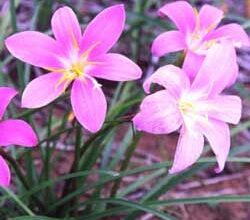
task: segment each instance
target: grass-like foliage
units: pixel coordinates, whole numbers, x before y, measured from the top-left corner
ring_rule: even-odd
[[[135,127],[132,119],[139,110],[139,105],[145,97],[142,84],[159,66],[171,64],[181,67],[185,53],[178,53],[167,55],[159,59],[153,56],[150,50],[153,40],[161,33],[174,29],[173,24],[167,19],[162,19],[157,15],[157,11],[165,2],[156,0],[104,1],[36,0],[5,0],[0,3],[0,78],[0,86],[15,88],[21,94],[13,99],[6,112],[4,118],[18,119],[26,121],[31,125],[38,137],[38,143],[36,147],[30,148],[21,148],[13,146],[0,149],[0,154],[6,161],[10,167],[12,176],[10,186],[0,188],[0,219],[25,220],[50,220],[63,219],[72,220],[121,219],[130,220],[139,219],[144,215],[149,216],[142,219],[182,219],[172,208],[192,204],[214,204],[238,202],[250,202],[250,195],[226,195],[222,194],[201,196],[183,196],[176,198],[168,193],[178,190],[180,184],[197,180],[202,181],[206,172],[211,176],[217,160],[214,154],[208,154],[210,149],[209,144],[205,146],[202,157],[190,168],[169,175],[168,171],[172,165],[173,157],[167,154],[169,143],[164,143],[164,152],[160,160],[155,160],[150,157],[153,151],[163,152],[161,148],[153,149],[152,142],[158,142],[163,136],[149,137],[143,132],[139,132]],[[102,89],[106,97],[108,105],[106,118],[101,128],[84,126],[87,119],[82,120],[77,114],[73,114],[70,99],[70,89],[66,89],[59,97],[47,105],[32,109],[20,108],[21,95],[30,81],[45,73],[44,69],[32,66],[17,59],[9,53],[4,44],[6,38],[16,33],[29,30],[38,31],[52,36],[50,20],[54,12],[62,6],[68,6],[75,12],[83,30],[89,21],[101,11],[109,6],[121,3],[125,4],[126,18],[126,24],[118,43],[113,47],[112,52],[125,55],[140,66],[143,73],[142,78],[135,81],[124,82],[109,81],[104,79],[98,80],[102,85]],[[240,135],[248,131],[250,127],[250,120],[244,117],[239,123],[231,128],[231,148],[226,165],[235,166],[239,170],[250,162],[250,158],[246,156],[250,151],[250,146]],[[250,26],[249,21],[243,16],[227,13],[223,22],[227,23],[232,21],[241,24],[247,32]],[[244,82],[238,81],[230,90],[233,94],[239,95],[243,100],[248,100],[249,92],[246,88]],[[73,68],[74,76],[65,75],[59,84],[64,82],[68,87],[73,87],[71,82],[81,68],[88,64],[87,61]],[[224,1],[213,1],[216,6],[222,6],[226,7]],[[89,55],[98,45],[98,43],[84,55]],[[193,6],[199,8],[198,1],[192,0]],[[184,103],[183,111],[189,110],[189,105]],[[138,149],[144,152],[143,156],[138,156]],[[230,169],[226,169],[225,174],[230,174]],[[0,177],[4,173],[0,168]],[[102,116],[93,115],[94,119]],[[175,134],[168,138],[175,139]],[[39,44],[33,46],[39,49]],[[84,102],[81,107],[85,108]]]

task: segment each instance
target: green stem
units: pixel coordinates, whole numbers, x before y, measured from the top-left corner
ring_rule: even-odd
[[[46,145],[45,151],[44,166],[44,177],[45,181],[49,180],[50,176],[50,158],[51,154],[50,145],[50,140],[48,139]],[[52,120],[53,113],[53,109],[52,106],[49,110],[48,124],[47,127],[47,138],[49,138],[51,136]],[[45,191],[45,201],[51,201],[51,192],[49,186]]]
[[[74,167],[73,171],[76,172],[80,171],[79,170],[79,166],[80,154],[82,139],[82,133],[81,126],[79,126],[76,128],[75,147],[75,152]],[[76,177],[75,181],[72,182],[72,186],[74,191],[80,186],[78,179]],[[73,206],[77,204],[78,202],[78,197],[75,197],[73,200],[71,205]],[[77,213],[77,210],[74,210],[74,214],[76,217]]]
[[[126,170],[129,164],[131,158],[141,137],[141,134],[136,134],[134,140],[133,139],[130,145],[129,145],[125,155],[125,159],[123,161],[121,165],[120,172],[122,172]],[[121,178],[116,181],[115,182],[111,190],[110,197],[115,197],[116,194],[120,184],[122,180],[122,178]]]
[[[1,189],[10,197],[26,212],[29,216],[35,216],[35,214],[21,201],[16,195],[12,193],[9,189],[2,187]]]
[[[14,33],[18,31],[17,26],[16,17],[16,13],[15,0],[10,0],[10,6],[11,22],[13,30]],[[20,62],[21,61],[16,61],[17,67],[17,71],[18,75],[19,85],[21,89],[21,91],[24,87],[24,74],[22,72],[22,66]]]
[[[29,183],[28,182],[24,176],[24,175],[19,167],[21,167],[16,163],[15,159],[8,155],[4,150],[0,149],[0,155],[9,162],[15,171],[16,174],[22,183],[25,189],[28,190],[30,189]],[[33,199],[37,204],[41,210],[44,210],[44,206],[42,202],[36,197],[35,196],[31,196]]]

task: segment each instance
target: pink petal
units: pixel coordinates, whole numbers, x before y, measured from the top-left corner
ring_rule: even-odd
[[[174,160],[172,167],[169,171],[170,174],[178,173],[178,172],[182,171],[190,166],[196,162],[200,156],[202,152],[204,144],[204,139],[203,135],[199,131],[188,128],[183,127],[181,131],[176,150]]]
[[[59,45],[54,39],[44,34],[38,32],[32,31],[24,31],[26,32],[21,32],[13,35],[9,37],[5,40],[5,44],[12,55],[23,61],[35,66],[41,67],[46,69],[59,68],[62,66],[59,60],[62,55]]]
[[[212,32],[206,36],[206,40],[219,39],[228,39],[232,41],[234,45],[238,47],[243,46],[248,47],[250,46],[250,42],[249,38],[247,34],[242,27],[238,24],[233,23],[231,24],[225,25],[220,27]]]
[[[209,117],[215,119],[234,124],[237,124],[240,120],[242,107],[241,100],[238,96],[226,95],[218,95],[210,99],[206,100],[202,104],[206,110]]]
[[[2,118],[5,111],[8,105],[12,99],[17,93],[17,91],[12,88],[6,87],[0,87],[0,121],[1,119]]]
[[[66,87],[63,82],[62,84],[58,83],[63,75],[60,73],[49,73],[44,75],[43,75],[31,81],[26,87],[23,93],[22,98],[22,107],[29,108],[38,108],[44,106],[48,104],[54,100],[63,93]]]
[[[191,51],[188,51],[186,54],[183,65],[183,69],[188,75],[191,81],[192,80],[193,80],[197,74],[200,68],[205,57],[201,55],[196,54]]]
[[[182,50],[186,47],[185,38],[184,34],[178,31],[169,31],[159,35],[153,42],[151,50],[152,54],[159,57],[164,55],[170,52],[174,52]]]
[[[11,177],[11,173],[8,165],[2,156],[0,156],[0,185],[4,187],[9,186]]]
[[[144,82],[143,87],[146,93],[150,93],[150,87],[152,83],[156,83],[166,88],[171,94],[177,98],[178,97],[179,97],[182,91],[189,88],[190,86],[190,82],[185,72],[181,69],[175,66],[171,65],[167,65],[160,68],[154,73]]]
[[[53,32],[57,41],[68,51],[69,51],[75,48],[78,49],[81,41],[81,29],[76,16],[72,9],[68,7],[63,7],[59,9],[53,14],[53,16],[51,22]]]
[[[160,9],[159,11],[160,15],[165,15],[169,17],[175,24],[180,31],[184,33],[188,32],[188,31],[192,32],[194,29],[196,25],[196,18],[193,7],[188,3],[185,1],[178,1],[176,2],[175,2],[167,4],[161,8]]]
[[[83,79],[79,79],[75,80],[72,87],[71,98],[71,102],[74,113],[78,121],[87,129],[92,132],[97,132],[102,126],[104,122],[105,117],[107,108],[107,105],[105,97],[100,87],[94,83],[94,79],[85,78]]]
[[[213,6],[209,5],[205,5],[200,9],[199,16],[200,22],[200,26],[201,30],[209,30],[209,31],[215,28],[219,24],[223,17],[223,11]]]
[[[235,81],[237,77],[238,73],[238,66],[236,60],[236,54],[235,50],[231,44],[227,42],[222,42],[224,43],[214,45],[211,49],[209,49],[208,53],[191,87],[194,90],[201,90],[211,96],[218,94],[226,87],[232,85]]]
[[[110,53],[108,54],[104,54],[99,56],[95,58],[94,62],[98,63],[92,67],[90,71],[91,75],[96,77],[115,81],[126,81],[138,79],[142,76],[142,72],[139,66],[137,65],[132,61],[126,57],[122,55],[118,54]]]
[[[23,120],[19,120],[9,119],[10,120],[1,121],[0,124],[0,146],[17,145],[25,146],[28,147],[32,147],[37,145],[38,141],[35,133],[31,126],[24,121]]]
[[[87,50],[92,47],[95,47],[89,55],[93,57],[97,55],[103,54],[109,51],[118,40],[123,30],[125,23],[125,16],[124,5],[120,4],[121,5],[116,5],[108,8],[104,10],[95,17],[89,24],[84,32],[82,41],[81,45],[81,49],[83,52]]]
[[[182,123],[182,119],[179,111],[177,107],[177,102],[166,90],[162,90],[146,97],[143,101],[140,107],[140,112],[134,117],[133,122],[138,130],[147,132],[155,134],[165,134],[170,133],[178,129]]]
[[[226,159],[228,155],[230,147],[230,132],[229,127],[226,123],[211,119],[209,119],[209,121],[205,123],[200,125],[200,128],[202,132],[206,137],[210,143],[211,147],[214,152],[216,156],[219,167],[216,170],[216,172],[219,172],[223,170],[225,165]]]

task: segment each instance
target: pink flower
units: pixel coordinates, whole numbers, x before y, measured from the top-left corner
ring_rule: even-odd
[[[175,24],[178,30],[170,31],[160,34],[154,41],[152,47],[152,53],[157,56],[162,56],[170,52],[185,50],[186,55],[183,67],[191,79],[193,79],[198,71],[205,56],[209,48],[216,43],[226,40],[231,42],[235,47],[250,46],[249,38],[241,26],[235,23],[229,24],[216,28],[223,17],[223,11],[215,7],[208,5],[204,5],[199,12],[188,3],[184,1],[176,1],[176,2],[167,4],[159,10],[160,15],[168,16]]]
[[[76,16],[70,8],[64,7],[57,10],[53,15],[51,23],[55,39],[41,33],[32,31],[28,31],[15,34],[7,39],[5,42],[8,49],[13,55],[23,61],[50,71],[50,73],[39,77],[30,82],[25,89],[22,98],[22,106],[29,108],[38,108],[46,105],[54,100],[63,93],[68,86],[73,82],[71,96],[71,102],[74,113],[79,122],[87,129],[92,132],[98,131],[101,127],[104,121],[106,113],[107,103],[100,84],[98,84],[94,77],[116,81],[123,81],[134,80],[140,78],[142,73],[140,68],[129,59],[120,54],[112,53],[107,53],[116,42],[120,36],[124,27],[125,19],[124,5],[116,5],[105,9],[90,22],[82,35],[81,29]]]
[[[3,115],[8,105],[11,100],[17,93],[14,89],[6,87],[0,87],[0,146],[16,145],[20,145],[30,147],[37,145],[37,139],[36,135],[30,125],[25,122],[26,121],[14,119],[3,120]],[[8,186],[10,182],[10,171],[8,166],[2,156],[0,156],[0,185],[4,186]]]
[[[237,124],[241,116],[241,99],[237,96],[220,94],[229,82],[234,80],[238,72],[238,68],[236,62],[236,56],[235,51],[231,44],[223,43],[214,46],[210,49],[196,77],[192,83],[184,71],[176,66],[168,65],[160,68],[144,82],[144,89],[148,94],[151,83],[157,83],[165,88],[145,98],[140,107],[140,112],[134,117],[133,121],[138,130],[140,130],[155,134],[168,134],[180,128],[180,136],[178,142],[174,160],[170,173],[180,172],[191,165],[198,159],[202,152],[204,144],[204,136],[207,138],[217,159],[219,167],[217,171],[223,170],[230,146],[230,135],[228,123]]]

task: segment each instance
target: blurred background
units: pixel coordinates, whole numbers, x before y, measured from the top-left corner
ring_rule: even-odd
[[[170,63],[176,63],[180,54],[176,53],[168,55],[160,59],[151,56],[150,49],[153,39],[162,32],[175,28],[169,20],[157,17],[157,9],[169,1],[153,0],[130,0],[126,1],[104,0],[58,0],[53,1],[45,0],[0,0],[0,86],[12,86],[22,91],[26,84],[35,77],[44,73],[42,69],[31,67],[16,60],[9,54],[3,44],[5,38],[14,32],[28,30],[36,30],[51,35],[50,20],[54,11],[62,5],[68,5],[76,12],[83,29],[86,25],[95,15],[108,6],[121,3],[125,4],[127,14],[126,25],[124,32],[118,43],[112,50],[123,54],[134,60],[142,68],[144,73],[143,78],[135,83],[118,84],[113,82],[101,81],[104,91],[109,101],[110,108],[119,101],[130,100],[129,111],[123,111],[115,116],[123,119],[131,118],[138,108],[139,103],[144,95],[140,84],[159,66]],[[173,188],[168,185],[169,181],[166,168],[159,169],[149,174],[145,173],[123,177],[118,194],[136,202],[143,198],[152,196],[158,199],[181,198],[203,196],[212,196],[238,194],[250,194],[250,166],[243,163],[234,163],[228,162],[223,172],[219,174],[214,173],[215,163],[210,164],[210,166],[204,167],[180,180]],[[243,48],[238,51],[238,63],[240,67],[240,73],[236,84],[226,92],[239,95],[243,100],[243,112],[241,122],[239,126],[232,128],[232,144],[231,153],[246,157],[250,157],[250,48]],[[167,211],[178,219],[187,220],[250,220],[250,203],[237,203],[180,205],[165,207]],[[141,167],[172,160],[175,150],[178,133],[157,136],[143,133],[128,166],[130,168]],[[115,128],[112,132],[106,135],[104,140],[101,144],[103,150],[95,155],[91,155],[95,163],[85,169],[93,167],[97,169],[102,168],[113,170],[119,170],[126,151],[130,144],[130,140],[134,137],[134,130],[130,123]],[[32,122],[39,134],[41,140],[47,137],[48,131],[46,125],[51,119],[50,133],[56,134],[57,130],[70,127],[75,122],[71,114],[69,100],[67,99],[33,114],[31,118],[26,118]],[[51,170],[49,176],[53,179],[68,172],[74,157],[73,132],[70,131],[57,136],[55,140],[50,142]],[[221,24],[236,22],[242,25],[249,34],[250,28],[250,0],[192,0],[191,3],[198,8],[206,3],[214,5],[222,9],[226,14]],[[40,179],[43,168],[44,154],[43,149],[44,143],[41,143],[41,148],[27,153],[22,150],[16,151],[10,147],[10,152],[18,161],[24,170],[32,164],[27,164],[28,158],[32,156],[33,173],[29,178],[35,185]],[[9,114],[13,116],[23,114],[24,110],[13,108],[19,104],[20,97],[12,105]],[[8,204],[8,210],[0,208],[0,215],[1,219],[12,216],[12,205]],[[20,193],[20,182],[13,180],[11,188],[16,192]],[[98,192],[104,197],[109,193],[111,185],[107,185]],[[139,218],[143,220],[157,219],[150,214],[144,214]],[[62,184],[57,184],[54,190],[57,195],[61,194]],[[87,179],[88,183],[92,183],[101,177],[92,176]],[[87,192],[82,196],[83,200],[91,197],[91,193]],[[84,130],[82,139],[87,139],[90,135]],[[124,219],[120,215],[106,219]],[[210,150],[204,156],[213,156]],[[15,8],[11,7],[11,2],[15,2]],[[153,194],[151,189],[155,189],[157,193]],[[22,79],[18,77],[21,71]],[[139,185],[137,180],[143,180]],[[96,148],[101,148],[97,143]]]

